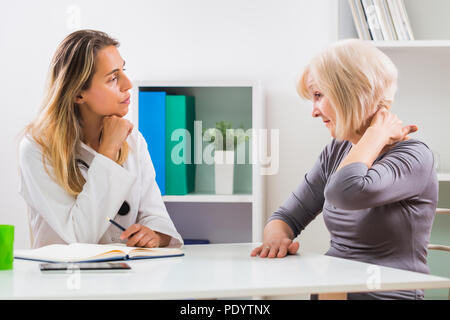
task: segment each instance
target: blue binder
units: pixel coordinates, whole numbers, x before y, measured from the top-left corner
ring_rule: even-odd
[[[165,165],[165,143],[166,139],[165,135],[166,127],[166,92],[153,92],[139,91],[139,130],[144,137],[148,145],[148,149],[156,172],[156,181],[163,196],[166,192]]]

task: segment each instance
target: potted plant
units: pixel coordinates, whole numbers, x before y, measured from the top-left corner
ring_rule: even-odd
[[[207,129],[204,131],[203,138],[206,141],[214,143],[215,187],[215,194],[233,194],[234,171],[235,157],[235,151],[238,144],[247,140],[248,138],[245,134],[242,127],[238,130],[232,128],[232,123],[224,121],[216,122],[216,127]]]

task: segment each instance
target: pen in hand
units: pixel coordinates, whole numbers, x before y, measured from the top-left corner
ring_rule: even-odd
[[[161,236],[156,232],[145,226],[139,224],[135,224],[131,225],[127,230],[122,226],[110,218],[108,216],[106,219],[112,224],[123,231],[122,235],[120,237],[121,240],[128,239],[127,246],[147,247],[151,248],[152,247],[159,247],[161,242]],[[169,239],[164,240],[169,242],[170,236]]]
[[[116,222],[108,217],[107,216],[106,220],[113,224],[115,226],[123,231],[127,230],[126,229]]]

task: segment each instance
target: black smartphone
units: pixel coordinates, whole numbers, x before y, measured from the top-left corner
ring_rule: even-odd
[[[85,272],[111,272],[124,271],[131,270],[131,268],[127,263],[119,262],[121,263],[105,262],[97,262],[93,263],[42,263],[39,265],[41,272],[64,273],[73,273],[78,271]]]

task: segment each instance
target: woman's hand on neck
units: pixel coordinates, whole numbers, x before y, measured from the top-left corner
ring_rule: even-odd
[[[370,169],[375,160],[382,154],[389,150],[395,143],[409,139],[408,134],[417,131],[417,126],[411,125],[403,126],[403,124],[396,115],[391,114],[386,108],[382,108],[377,111],[370,124],[370,125],[361,136],[358,134],[346,140],[351,141],[353,145],[350,151],[340,164],[336,171],[351,163],[357,162],[361,162],[367,165]]]

